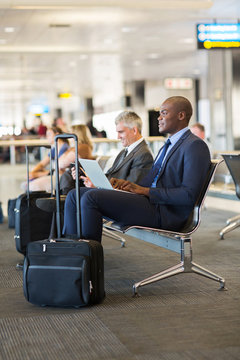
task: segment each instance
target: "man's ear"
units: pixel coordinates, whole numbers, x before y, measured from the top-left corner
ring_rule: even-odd
[[[179,120],[183,120],[186,119],[186,112],[184,111],[180,111],[178,114]]]
[[[132,128],[134,132],[134,135],[136,135],[138,131],[136,126],[135,126]]]

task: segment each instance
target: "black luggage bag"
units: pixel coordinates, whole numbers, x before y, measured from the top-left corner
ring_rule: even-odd
[[[102,245],[98,242],[93,240],[81,240],[80,201],[79,180],[76,178],[77,221],[78,235],[78,240],[63,238],[61,236],[60,197],[58,164],[56,159],[56,164],[55,168],[56,174],[57,231],[57,238],[29,243],[27,247],[27,251],[24,263],[23,278],[24,295],[28,301],[36,305],[45,306],[72,307],[79,307],[99,303],[105,298],[104,283],[104,262]],[[57,153],[57,142],[58,138],[74,138],[75,142],[75,152],[77,155],[77,137],[73,134],[62,134],[55,137],[56,155]],[[79,166],[76,155],[75,164],[78,174]]]
[[[29,192],[29,162],[28,149],[26,145],[27,176],[27,191],[19,196],[16,201],[16,205],[14,210],[15,214],[14,224],[15,228],[15,239],[16,247],[17,251],[24,255],[26,252],[26,248],[28,243],[44,239],[48,237],[50,233],[52,221],[52,213],[44,211],[37,207],[36,202],[38,198],[50,197],[54,194],[43,191],[37,191]],[[50,173],[51,171],[51,156],[50,158]],[[51,146],[43,146],[50,149],[51,149]],[[51,185],[52,193],[54,188]]]
[[[13,198],[15,199],[9,199],[8,202],[8,227],[11,228],[15,228],[15,211],[17,198]]]

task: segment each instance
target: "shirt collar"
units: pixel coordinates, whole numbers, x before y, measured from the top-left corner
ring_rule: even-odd
[[[127,155],[139,144],[144,140],[142,136],[141,138],[127,147],[126,146],[127,151]]]
[[[186,127],[182,129],[175,134],[168,138],[171,140],[171,147],[175,145],[177,142],[182,136],[185,132],[189,130],[189,127]]]

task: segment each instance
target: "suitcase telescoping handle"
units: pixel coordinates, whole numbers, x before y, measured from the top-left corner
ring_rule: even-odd
[[[29,204],[30,193],[29,188],[29,156],[28,145],[25,145],[26,156],[27,174],[27,196],[28,206]],[[51,196],[53,196],[53,190],[52,173],[52,158],[51,145],[31,145],[31,147],[43,147],[49,149],[50,149],[50,167],[51,185]]]
[[[64,134],[60,134],[55,136],[55,161],[56,183],[56,206],[57,212],[56,210],[57,230],[57,235],[60,239],[61,235],[61,228],[60,207],[60,183],[59,174],[58,153],[58,139],[67,139],[72,138],[74,139],[75,147],[75,164],[76,174],[79,174],[78,148],[78,139],[76,135],[74,134],[66,133]],[[77,215],[76,213],[77,219],[77,234],[78,238],[81,238],[81,230],[80,209],[80,197],[79,178],[80,177],[76,176],[76,183],[75,181],[76,189],[76,201]]]

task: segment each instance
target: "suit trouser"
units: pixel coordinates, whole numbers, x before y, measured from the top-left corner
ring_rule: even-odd
[[[157,228],[161,227],[160,215],[156,208],[156,206],[150,203],[148,197],[119,191],[88,188],[80,188],[80,200],[81,222],[82,237],[86,239],[91,239],[101,241],[102,233],[102,225],[103,217],[108,218],[126,225],[137,225]],[[64,218],[64,229],[63,231],[65,235],[74,235],[77,233],[76,218],[76,194],[75,189],[68,193],[65,203]]]

